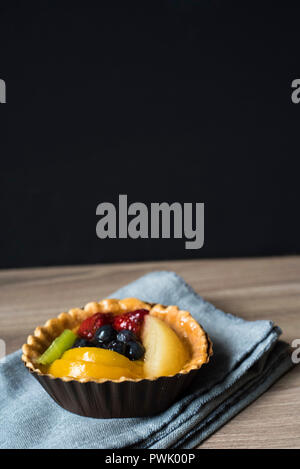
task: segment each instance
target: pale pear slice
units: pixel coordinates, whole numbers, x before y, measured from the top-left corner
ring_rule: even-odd
[[[145,348],[144,367],[144,376],[150,378],[155,378],[161,376],[167,376],[176,374],[182,369],[189,358],[189,354],[186,347],[178,336],[168,324],[162,320],[148,314],[145,318],[144,325],[142,331],[142,341]]]

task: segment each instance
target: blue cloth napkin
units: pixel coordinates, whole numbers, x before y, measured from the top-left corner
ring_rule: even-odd
[[[182,309],[188,310],[205,329],[213,341],[214,354],[209,364],[203,367],[184,395],[177,402],[164,412],[154,417],[144,418],[97,420],[72,414],[59,407],[28,372],[20,360],[20,351],[10,354],[0,365],[0,448],[147,448],[152,449],[175,448],[188,449],[196,446],[264,392],[283,374],[292,366],[287,344],[277,340],[281,332],[271,321],[265,320],[250,322],[223,312],[201,298],[177,274],[170,272],[161,271],[151,273],[142,277],[111,295],[116,298],[137,297],[149,302],[158,302],[162,304],[176,304]]]

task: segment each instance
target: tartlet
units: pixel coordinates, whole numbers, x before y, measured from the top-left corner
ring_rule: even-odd
[[[48,320],[44,326],[37,327],[32,335],[27,338],[27,343],[22,346],[22,359],[26,367],[55,401],[66,410],[86,417],[103,418],[140,417],[154,415],[164,410],[177,400],[179,396],[189,384],[199,371],[202,365],[208,362],[212,352],[212,344],[208,336],[201,326],[193,318],[189,312],[181,310],[176,306],[164,306],[160,304],[152,304],[144,302],[136,298],[127,298],[122,300],[116,299],[106,299],[99,302],[90,302],[83,308],[75,308],[61,314],[56,318]],[[189,359],[178,373],[171,375],[152,378],[130,378],[122,376],[118,379],[76,379],[68,377],[57,378],[48,373],[48,369],[38,363],[38,359],[49,346],[53,340],[57,337],[66,329],[77,331],[82,321],[96,313],[111,313],[117,315],[145,308],[149,314],[165,322],[178,336],[189,351]]]

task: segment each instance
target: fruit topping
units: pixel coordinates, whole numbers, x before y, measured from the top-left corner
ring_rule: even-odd
[[[117,340],[121,341],[122,342],[127,343],[131,341],[136,341],[137,339],[136,335],[131,331],[129,330],[121,330],[117,335]]]
[[[129,330],[138,336],[140,333],[144,320],[145,315],[149,314],[149,310],[141,309],[132,312],[128,312],[121,315],[115,316],[113,319],[113,327],[118,331],[125,330]]]
[[[75,347],[78,342],[78,347],[93,346],[105,349],[111,350],[127,357],[131,360],[138,360],[144,355],[144,348],[138,339],[144,320],[145,315],[149,313],[145,308],[125,313],[121,315],[114,315],[111,313],[96,313],[82,322],[79,328],[78,333],[81,339],[76,342]],[[88,343],[83,341],[91,341]]]
[[[42,354],[38,360],[38,363],[45,365],[49,365],[61,357],[64,352],[71,347],[72,347],[77,338],[77,337],[71,330],[67,329],[62,332],[62,334],[53,341],[46,351]]]
[[[112,314],[108,313],[95,313],[95,314],[89,317],[82,322],[79,328],[78,333],[79,336],[88,340],[92,340],[96,331],[101,327],[112,322],[113,316]]]
[[[137,361],[133,362],[116,352],[109,350],[92,347],[86,348],[74,348],[65,352],[61,358],[53,363],[48,370],[50,374],[56,377],[68,377],[80,379],[118,379],[122,377],[133,378],[143,378],[143,362]]]
[[[110,343],[109,343],[107,348],[122,355],[126,356],[126,348],[127,348],[125,343],[117,340],[114,340]]]
[[[145,319],[144,326],[142,330],[142,341],[145,348],[144,367],[146,377],[155,377],[173,375],[177,373],[183,368],[189,357],[189,353],[186,346],[181,340],[173,329],[165,322],[153,316],[148,315]]]
[[[144,354],[144,348],[134,333],[130,330],[123,330],[118,333],[115,330],[111,325],[107,324],[98,329],[95,334],[92,343],[97,347],[106,349],[111,350],[125,356],[131,360],[137,360],[141,358]]]
[[[61,358],[71,361],[84,361],[102,364],[106,366],[117,366],[122,367],[129,366],[131,367],[136,364],[141,366],[142,362],[131,362],[124,356],[120,354],[110,350],[93,347],[88,347],[86,348],[77,348],[70,349],[65,352]]]
[[[105,348],[106,344],[107,345],[114,340],[115,340],[116,336],[116,332],[112,326],[113,325],[107,324],[98,329],[95,333],[93,341],[94,345]]]
[[[138,360],[142,358],[145,352],[145,350],[143,346],[140,342],[136,341],[129,341],[127,344],[126,356],[131,360]]]
[[[92,344],[91,342],[87,340],[82,338],[77,338],[72,347],[73,348],[88,347],[92,346]]]
[[[59,359],[54,362],[51,366],[49,372],[52,375],[56,377],[66,377],[78,379],[118,379],[122,377],[131,378],[136,378],[136,375],[128,368],[106,366],[102,364],[89,363],[84,361],[79,361],[73,362],[63,359]]]

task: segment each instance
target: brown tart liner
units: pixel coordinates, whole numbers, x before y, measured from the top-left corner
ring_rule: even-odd
[[[55,401],[62,407],[69,411],[83,416],[97,418],[112,418],[143,417],[158,414],[174,403],[194,378],[203,364],[208,363],[209,359],[212,354],[212,344],[208,336],[203,329],[192,317],[187,311],[179,310],[178,306],[164,306],[160,304],[152,304],[143,302],[135,298],[127,298],[123,300],[110,299],[89,303],[82,309],[78,308],[62,313],[56,318],[48,320],[44,326],[36,328],[33,334],[28,337],[27,342],[22,348],[23,353],[22,359],[26,367]],[[149,379],[145,378],[136,380],[122,377],[118,380],[110,380],[102,379],[94,380],[66,378],[57,378],[45,372],[45,368],[37,363],[37,359],[46,350],[53,340],[67,328],[76,331],[82,321],[96,312],[120,314],[129,311],[133,311],[141,308],[149,310],[149,314],[159,318],[167,323],[178,335],[188,348],[190,352],[190,359],[181,371],[175,375]]]

